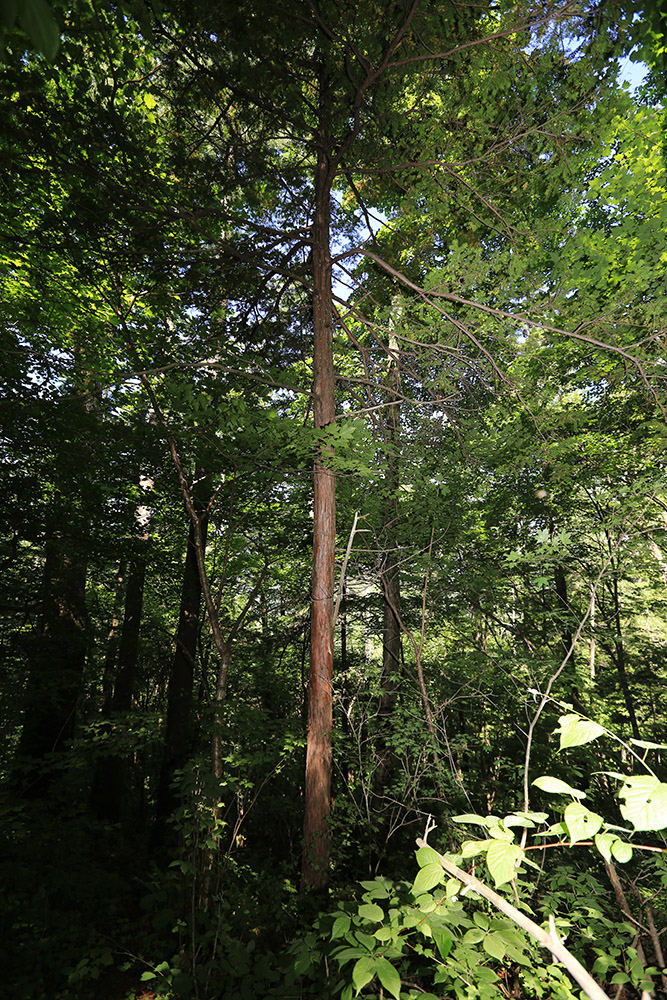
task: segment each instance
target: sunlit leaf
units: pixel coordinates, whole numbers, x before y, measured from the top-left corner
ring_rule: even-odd
[[[517,868],[523,856],[523,849],[518,845],[499,840],[493,840],[489,846],[486,859],[488,868],[496,887],[512,880],[516,875]]]
[[[579,802],[568,804],[564,811],[564,816],[570,840],[572,844],[579,841],[592,838],[601,828],[603,821],[602,817],[588,809]]]
[[[615,859],[621,863],[626,863],[631,860],[633,853],[633,848],[628,842],[617,839],[611,844],[611,852]]]
[[[400,990],[401,982],[399,974],[393,965],[385,957],[379,957],[376,961],[376,972],[379,980],[383,987],[398,1000],[400,996]]]
[[[560,726],[556,731],[560,733],[560,749],[582,745],[598,738],[605,733],[604,728],[591,720],[585,719],[576,714],[569,714],[560,717]]]
[[[465,841],[461,848],[461,854],[463,858],[469,858],[477,856],[482,853],[486,852],[492,841],[490,840],[485,840],[483,841]]]
[[[416,858],[418,863],[421,868],[431,864],[436,864],[440,865],[440,856],[438,852],[429,846],[425,846],[416,851]]]
[[[416,896],[428,891],[442,882],[445,874],[441,864],[439,862],[436,864],[428,864],[419,871],[412,886],[412,892]]]
[[[607,862],[611,861],[612,853],[611,853],[613,844],[619,839],[614,834],[608,833],[598,833],[595,837],[595,844],[601,855]]]
[[[619,797],[621,801],[620,811],[624,819],[632,824],[637,831],[659,830],[667,827],[667,784],[662,783],[654,775],[638,775],[626,777],[623,785],[619,791]]]
[[[486,826],[486,818],[475,814],[462,814],[451,818],[453,822],[461,824],[472,824]]]
[[[568,794],[578,799],[582,799],[586,797],[584,793],[558,778],[546,775],[539,777],[532,782],[533,785],[548,793],[559,794]]]

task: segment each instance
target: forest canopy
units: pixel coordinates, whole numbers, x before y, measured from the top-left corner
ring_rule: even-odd
[[[0,351],[2,355],[0,522],[0,777],[0,951],[7,988],[16,1000],[192,998],[198,1000],[590,998],[659,996],[666,991],[667,659],[667,491],[665,65],[664,3],[372,0],[145,0],[5,3],[0,6]]]

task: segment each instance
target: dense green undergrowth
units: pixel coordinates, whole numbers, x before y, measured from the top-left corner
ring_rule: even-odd
[[[160,865],[113,828],[93,824],[84,810],[54,824],[49,820],[64,804],[51,798],[4,808],[5,858],[2,867],[2,962],[14,998],[129,1000],[143,996],[228,1000],[393,997],[397,1000],[491,1000],[505,996],[574,1000],[582,994],[562,965],[509,917],[444,868],[442,858],[469,869],[523,914],[554,931],[576,959],[608,990],[624,989],[627,998],[657,989],[663,973],[644,926],[661,927],[666,917],[667,864],[657,831],[667,825],[666,788],[642,759],[665,748],[642,740],[625,745],[638,770],[615,773],[622,824],[593,812],[582,801],[596,796],[594,774],[584,791],[548,775],[533,780],[536,794],[546,793],[556,813],[519,811],[504,816],[464,814],[454,818],[444,856],[436,849],[443,836],[436,832],[417,852],[416,865],[406,857],[407,878],[373,877],[355,883],[340,879],[323,895],[299,895],[287,865],[266,870],[242,842],[225,851],[228,832],[202,782],[182,776],[183,804],[172,823],[176,858]],[[602,727],[571,712],[560,719],[560,751],[590,752],[588,745],[610,734]],[[476,839],[461,840],[452,853],[451,831],[481,831]],[[614,879],[628,891],[620,902]]]

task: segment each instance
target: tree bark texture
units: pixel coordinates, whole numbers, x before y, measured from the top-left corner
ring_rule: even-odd
[[[165,744],[158,788],[156,811],[156,838],[160,840],[160,829],[164,820],[173,811],[175,800],[172,785],[176,771],[184,766],[190,753],[193,730],[193,685],[200,615],[202,587],[198,565],[194,524],[191,520],[189,528],[174,657],[169,680]],[[210,478],[206,477],[199,483],[199,495],[193,499],[200,517],[201,544],[205,550],[207,526],[206,512],[211,490]]]
[[[128,562],[124,557],[119,563],[114,594],[112,620],[108,635],[103,670],[101,707],[103,715],[108,715],[111,710],[114,686],[114,681],[123,620]]]
[[[52,522],[47,529],[42,600],[42,617],[34,648],[26,690],[25,711],[18,753],[20,757],[41,761],[39,766],[28,770],[24,791],[28,796],[39,795],[49,786],[51,777],[42,762],[47,755],[64,749],[73,737],[77,704],[80,696],[89,638],[86,592],[87,565],[85,541],[90,531],[87,469],[92,457],[91,436],[99,427],[94,413],[96,400],[94,389],[90,387],[85,360],[75,345],[71,392],[63,398],[71,430],[70,455],[77,463],[75,475],[66,466],[58,470],[60,499],[54,510]]]
[[[618,581],[615,572],[612,578],[612,593],[614,605],[614,625],[615,629],[614,644],[614,660],[630,723],[634,738],[639,740],[640,734],[627,672],[627,664],[622,630]]]
[[[573,644],[573,635],[571,625],[571,610],[569,604],[568,596],[567,581],[564,568],[560,565],[556,565],[554,572],[554,578],[557,601],[557,610],[560,617],[561,615],[561,644],[563,655],[568,655]],[[570,664],[574,667],[575,657],[575,653],[573,649],[570,658]]]
[[[131,560],[127,582],[124,617],[119,646],[114,690],[110,706],[112,715],[130,712],[132,708],[139,649],[140,628],[143,606],[143,595],[146,567],[146,556],[142,551]],[[129,800],[131,772],[127,749],[123,752],[99,759],[93,784],[92,800],[97,816],[112,823],[119,823],[128,812],[126,805]],[[110,720],[109,728],[116,724]]]
[[[147,548],[153,511],[142,503],[135,511],[135,527],[134,552],[129,561],[123,620],[118,646],[112,698],[104,705],[104,714],[121,716],[132,711],[136,683],[145,578],[147,565]],[[131,762],[126,744],[125,750],[99,759],[93,783],[92,802],[99,817],[115,824],[128,816],[129,811],[131,776]],[[140,489],[145,493],[153,487],[153,480],[142,473],[139,478]],[[124,720],[120,718],[116,723],[110,721],[109,732],[117,724],[123,727]]]
[[[311,650],[308,689],[308,720],[305,785],[302,889],[321,887],[328,881],[330,848],[328,830],[331,796],[333,703],[332,698],[333,654],[333,608],[335,553],[335,476],[330,462],[332,450],[323,439],[314,466],[312,584],[311,603]],[[329,235],[330,213],[330,191],[329,160],[326,135],[320,127],[318,137],[312,265],[313,281],[313,412],[315,429],[327,428],[335,419],[333,345],[333,316]]]
[[[80,691],[87,649],[87,615],[85,599],[86,564],[73,549],[73,544],[61,537],[48,542],[45,560],[42,618],[26,692],[25,713],[19,748],[19,756],[40,759],[64,748],[73,736],[76,706]],[[27,793],[39,794],[49,782],[46,773],[30,776]]]

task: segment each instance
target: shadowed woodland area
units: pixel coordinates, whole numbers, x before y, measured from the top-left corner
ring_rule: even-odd
[[[368,1000],[633,999],[667,996],[667,774],[667,381],[666,1],[238,0],[3,1],[0,5],[0,351],[2,355],[0,521],[0,993],[16,1000]]]

